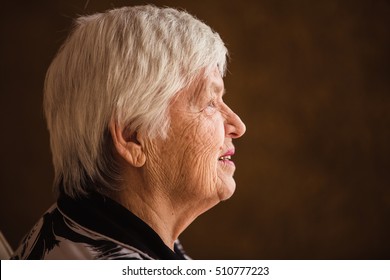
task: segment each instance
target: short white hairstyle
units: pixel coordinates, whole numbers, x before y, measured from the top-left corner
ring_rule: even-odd
[[[92,192],[107,194],[118,191],[121,181],[119,167],[115,160],[111,136],[108,128],[111,121],[115,121],[133,131],[141,132],[151,138],[158,137],[165,138],[170,124],[168,109],[171,99],[203,73],[206,74],[216,66],[224,76],[226,68],[227,50],[219,35],[208,26],[186,12],[170,8],[163,8],[147,5],[145,6],[125,7],[78,18],[72,31],[52,62],[46,75],[44,94],[44,109],[49,132],[55,174],[54,187],[56,191],[74,197],[82,196]]]

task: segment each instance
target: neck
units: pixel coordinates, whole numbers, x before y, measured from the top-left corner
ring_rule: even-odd
[[[158,234],[165,244],[173,251],[175,241],[191,222],[200,214],[195,210],[193,206],[188,203],[184,205],[178,201],[173,201],[173,198],[165,192],[163,187],[155,185],[151,186],[140,181],[134,180],[136,176],[132,176],[130,180],[124,180],[128,182],[132,182],[131,185],[124,186],[124,190],[113,198],[145,222]]]

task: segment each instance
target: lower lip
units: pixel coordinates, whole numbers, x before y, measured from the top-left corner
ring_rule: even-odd
[[[231,166],[235,167],[235,165],[233,161],[229,160],[219,160],[220,163],[224,165]]]

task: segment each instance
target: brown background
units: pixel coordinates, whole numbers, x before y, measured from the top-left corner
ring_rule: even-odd
[[[323,0],[309,1],[147,1],[151,3],[184,8],[217,30],[228,46],[232,57],[225,82],[228,93],[225,99],[247,124],[247,134],[237,142],[236,173],[237,191],[232,199],[221,204],[197,219],[181,237],[187,251],[193,258],[210,259],[377,259],[390,258],[390,113],[389,53],[390,49],[390,2],[382,0],[342,1]],[[85,14],[114,7],[144,3],[145,1],[90,1],[85,9],[86,1],[66,0],[6,1],[2,4],[1,25],[1,103],[0,228],[14,247],[20,239],[52,202],[51,185],[53,174],[47,133],[41,106],[44,74],[54,54],[67,35],[71,21],[77,14]]]

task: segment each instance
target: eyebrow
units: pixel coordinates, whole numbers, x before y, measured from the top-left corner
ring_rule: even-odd
[[[208,84],[206,83],[200,82],[202,83],[198,83],[194,91],[195,94],[191,95],[190,100],[189,100],[192,105],[198,101],[196,100],[200,100],[205,97],[201,94],[205,91],[209,94],[211,94],[217,96],[217,95],[223,97],[226,93],[226,89],[225,87],[220,85],[213,82]]]

